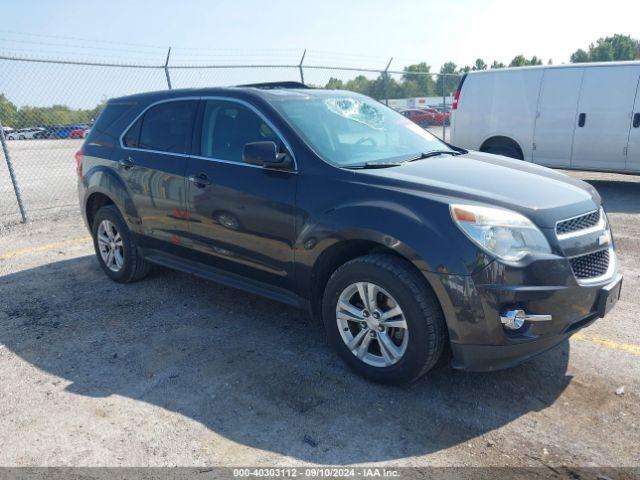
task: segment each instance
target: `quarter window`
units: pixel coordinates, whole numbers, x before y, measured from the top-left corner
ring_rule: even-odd
[[[217,159],[237,162],[241,162],[243,148],[246,143],[261,141],[275,141],[280,151],[284,147],[276,134],[263,119],[250,109],[235,102],[216,100],[210,100],[206,102],[203,117],[200,151],[202,156]]]
[[[183,154],[189,153],[189,148],[191,141],[191,132],[196,110],[197,101],[172,101],[159,104],[149,109],[129,130],[124,138],[125,145],[133,148]]]
[[[139,144],[140,131],[143,117],[140,117],[129,129],[123,138],[123,142],[126,147],[134,148],[138,148]]]

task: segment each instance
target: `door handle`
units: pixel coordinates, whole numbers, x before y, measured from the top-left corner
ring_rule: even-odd
[[[130,157],[128,157],[124,159],[121,159],[117,162],[125,169],[129,169],[134,167],[135,165],[133,159]]]
[[[189,181],[193,183],[196,187],[200,188],[204,188],[206,186],[211,184],[211,181],[206,173],[200,173],[197,175],[190,175],[188,178]]]
[[[578,123],[578,127],[584,127],[586,120],[586,113],[581,113],[579,114]]]
[[[639,128],[640,126],[640,112],[636,113],[635,113],[633,117],[633,128]]]

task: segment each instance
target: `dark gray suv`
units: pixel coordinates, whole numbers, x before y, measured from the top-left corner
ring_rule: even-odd
[[[444,358],[460,369],[489,370],[508,367],[548,349],[607,313],[618,299],[621,284],[610,229],[598,193],[586,183],[539,166],[494,155],[466,151],[440,141],[404,117],[372,99],[352,92],[310,89],[298,84],[266,84],[231,88],[163,91],[110,100],[76,156],[80,204],[102,269],[113,281],[128,282],[144,278],[151,264],[167,266],[303,308],[324,322],[329,342],[353,369],[374,381],[412,382]]]

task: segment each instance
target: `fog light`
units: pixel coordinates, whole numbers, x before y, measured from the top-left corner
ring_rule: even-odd
[[[513,330],[517,330],[521,328],[526,321],[531,322],[541,322],[552,321],[552,315],[535,315],[527,314],[524,310],[518,309],[516,310],[510,310],[502,313],[500,317],[500,321],[506,329]]]
[[[503,313],[500,317],[501,322],[506,329],[513,330],[518,330],[524,325],[526,316],[525,312],[522,310],[510,310]]]

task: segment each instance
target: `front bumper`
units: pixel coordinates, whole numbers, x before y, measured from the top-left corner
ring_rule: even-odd
[[[508,266],[495,262],[471,276],[428,274],[428,278],[440,298],[447,323],[452,353],[452,364],[454,368],[473,371],[491,371],[510,367],[553,348],[577,331],[589,325],[607,313],[617,301],[622,276],[616,272],[609,278],[598,284],[579,284],[575,279],[568,262],[556,259],[542,259],[521,268]],[[522,309],[529,314],[552,315],[552,321],[528,322],[519,330],[511,331],[504,328],[500,321],[500,314],[507,309]]]

